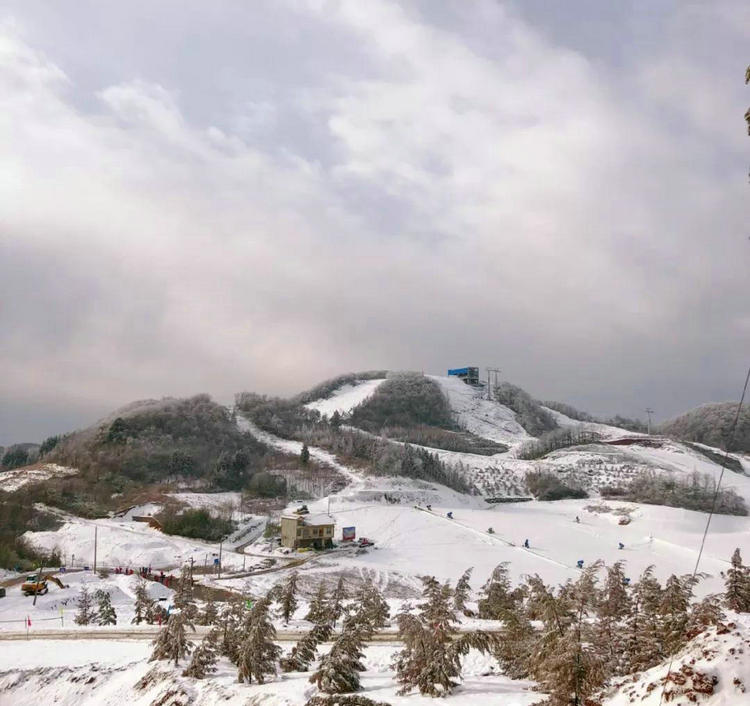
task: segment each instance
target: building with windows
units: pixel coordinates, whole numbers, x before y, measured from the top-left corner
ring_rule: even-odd
[[[328,548],[332,546],[334,533],[335,523],[334,519],[328,515],[322,514],[308,514],[286,513],[281,516],[281,545],[293,549],[304,547],[310,547],[318,549]]]

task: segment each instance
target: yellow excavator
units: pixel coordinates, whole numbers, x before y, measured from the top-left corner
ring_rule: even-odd
[[[21,588],[24,595],[28,596],[35,595],[43,595],[47,593],[49,589],[48,584],[49,580],[62,588],[67,588],[57,577],[49,574],[44,575],[32,574],[27,576]]]

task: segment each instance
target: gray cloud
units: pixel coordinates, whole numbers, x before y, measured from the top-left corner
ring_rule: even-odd
[[[736,2],[700,7],[662,2],[646,17],[640,4],[611,7],[581,1],[563,17],[543,12],[541,4],[342,2],[174,3],[77,3],[74,11],[27,0],[13,4],[0,31],[0,265],[2,310],[0,443],[34,438],[75,426],[133,398],[209,391],[224,401],[241,388],[285,395],[336,372],[374,367],[440,370],[457,363],[500,364],[508,378],[547,398],[560,398],[598,413],[638,414],[648,404],[664,417],[703,401],[733,397],[750,348],[746,162],[742,53],[750,36],[747,8]]]

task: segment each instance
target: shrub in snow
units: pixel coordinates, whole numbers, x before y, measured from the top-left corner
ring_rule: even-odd
[[[385,702],[377,702],[363,696],[354,694],[319,695],[314,696],[307,701],[305,706],[392,706]]]

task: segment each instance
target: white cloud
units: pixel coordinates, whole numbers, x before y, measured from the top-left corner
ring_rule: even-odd
[[[0,216],[6,267],[29,267],[23,280],[13,279],[12,304],[4,309],[3,393],[14,400],[39,387],[65,398],[103,406],[144,396],[208,390],[225,398],[242,387],[284,392],[343,369],[385,366],[439,369],[459,358],[502,363],[509,377],[546,396],[559,395],[628,411],[630,386],[664,378],[662,394],[700,360],[720,360],[728,375],[749,335],[745,317],[737,312],[736,295],[747,290],[745,268],[735,238],[742,229],[742,188],[715,160],[735,139],[713,134],[699,91],[710,84],[711,102],[726,109],[735,99],[707,67],[694,75],[682,47],[665,46],[658,62],[617,75],[609,68],[547,40],[513,14],[489,2],[479,6],[497,34],[497,53],[475,51],[470,37],[435,25],[408,3],[289,3],[277,55],[264,58],[269,63],[306,59],[290,27],[301,27],[300,34],[342,37],[341,57],[357,49],[359,60],[335,62],[339,46],[326,46],[328,71],[304,86],[278,83],[271,95],[257,96],[237,82],[229,99],[231,117],[221,125],[202,122],[191,111],[190,81],[175,86],[135,73],[97,90],[98,101],[83,102],[75,78],[7,24],[0,27]],[[680,92],[694,88],[678,131],[659,118],[666,105],[677,112],[684,104],[669,81],[669,67],[676,66]],[[736,349],[717,356],[713,344],[720,329]],[[667,364],[682,355],[684,367]],[[650,357],[633,350],[648,345]]]

